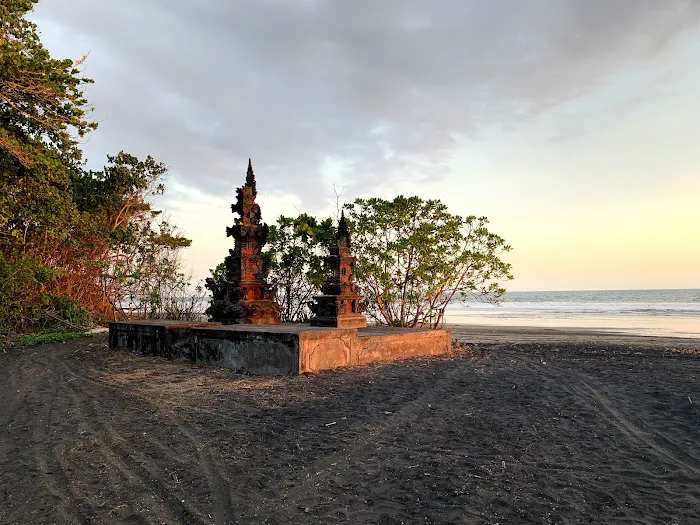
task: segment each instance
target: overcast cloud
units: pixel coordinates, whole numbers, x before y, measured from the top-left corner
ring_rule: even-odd
[[[86,149],[95,156],[123,148],[138,155],[152,154],[168,164],[181,182],[214,194],[229,191],[250,155],[259,174],[264,173],[263,187],[312,197],[327,196],[321,173],[327,163],[344,166],[348,184],[360,186],[371,180],[427,177],[438,181],[458,137],[475,137],[492,126],[506,129],[590,91],[623,69],[655,60],[676,39],[700,23],[700,0],[488,0],[382,1],[258,0],[245,2],[172,0],[43,0],[34,15],[42,29],[59,31],[59,38],[92,51],[85,73],[99,81],[88,94],[103,128]]]

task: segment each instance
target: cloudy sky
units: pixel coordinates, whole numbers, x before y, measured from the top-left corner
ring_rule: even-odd
[[[33,17],[52,55],[75,58],[90,52],[83,72],[97,82],[87,92],[100,127],[84,145],[91,167],[101,167],[107,154],[124,150],[139,156],[152,155],[169,166],[167,198],[161,203],[194,244],[185,257],[196,275],[202,277],[224,257],[231,241],[224,236],[235,188],[243,183],[248,156],[253,158],[264,219],[271,223],[281,213],[331,214],[335,209],[335,187],[347,202],[357,197],[411,195],[442,199],[454,213],[488,215],[492,227],[515,248],[507,257],[514,267],[513,290],[700,287],[700,0],[245,0],[40,0]]]

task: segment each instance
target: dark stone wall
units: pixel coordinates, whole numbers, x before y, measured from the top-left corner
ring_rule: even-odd
[[[167,353],[166,346],[166,331],[165,326],[160,325],[131,324],[133,323],[123,322],[125,323],[109,323],[109,344],[110,348],[121,349],[126,349],[139,355],[151,355],[165,357]]]
[[[193,329],[192,333],[195,350],[195,361],[199,364],[211,365],[252,374],[295,375],[299,374],[299,335],[295,333],[259,333],[228,330],[203,329]]]
[[[173,360],[178,359],[195,360],[193,341],[190,331],[193,327],[212,326],[219,326],[221,323],[207,323],[164,321],[126,321],[109,323],[109,348],[125,349],[139,355],[149,355],[162,357]]]

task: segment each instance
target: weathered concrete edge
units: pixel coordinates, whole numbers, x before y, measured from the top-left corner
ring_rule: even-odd
[[[357,328],[334,328],[327,331],[301,332],[299,346],[299,373],[309,373],[329,369],[351,366],[353,362],[353,357],[359,343],[358,332]]]
[[[153,355],[171,359],[186,359],[194,361],[194,357],[192,353],[193,348],[191,343],[190,330],[194,327],[211,327],[220,326],[220,323],[213,323],[178,321],[160,321],[156,320],[150,321],[115,321],[109,323],[108,343],[110,348],[125,349],[140,355]]]
[[[435,356],[449,354],[452,350],[450,329],[436,329],[417,332],[409,332],[390,334],[360,336],[358,348],[354,356],[353,365],[363,365],[376,362],[388,362],[403,359]]]
[[[286,376],[299,374],[299,334],[294,332],[268,332],[218,329],[213,327],[210,328],[191,328],[191,338],[195,363],[214,366],[235,370],[244,373]]]
[[[428,330],[372,335],[359,335],[355,328],[286,332],[250,330],[226,330],[217,323],[180,323],[156,321],[152,323],[142,322],[118,322],[110,323],[109,343],[111,348],[125,348],[141,355],[156,355],[170,359],[184,358],[200,364],[216,366],[253,374],[294,375],[330,369],[403,359],[441,355],[451,352],[451,329]]]

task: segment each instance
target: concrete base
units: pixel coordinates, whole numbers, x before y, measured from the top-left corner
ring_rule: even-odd
[[[190,331],[192,327],[220,326],[220,323],[195,322],[164,320],[144,320],[138,321],[109,322],[109,347],[125,349],[141,355],[151,355],[163,357],[170,359],[183,359],[194,360],[192,341]]]
[[[440,355],[451,351],[451,330],[410,329],[383,327],[370,327],[354,329],[316,327],[300,324],[203,326],[172,327],[178,331],[177,338],[172,335],[158,335],[158,341],[176,341],[177,350],[143,351],[152,330],[157,330],[141,320],[128,327],[121,326],[128,323],[110,323],[110,348],[125,348],[142,353],[148,353],[171,358],[175,356],[187,357],[198,363],[216,366],[253,374],[292,375],[341,367],[363,365],[368,363],[414,357]],[[130,341],[126,335],[140,333],[140,344],[124,345]],[[171,327],[162,325],[156,328],[170,332]]]
[[[316,327],[329,327],[346,329],[349,328],[363,328],[367,327],[367,321],[363,314],[344,314],[336,317],[315,317],[310,320],[310,325]]]
[[[281,322],[280,317],[280,309],[276,302],[269,300],[241,300],[238,304],[242,305],[248,312],[248,315],[232,324],[278,324]]]
[[[451,352],[451,329],[412,329],[389,327],[372,327],[358,330],[359,345],[353,357],[352,365],[362,365],[374,362],[391,361],[398,359],[441,355]]]

